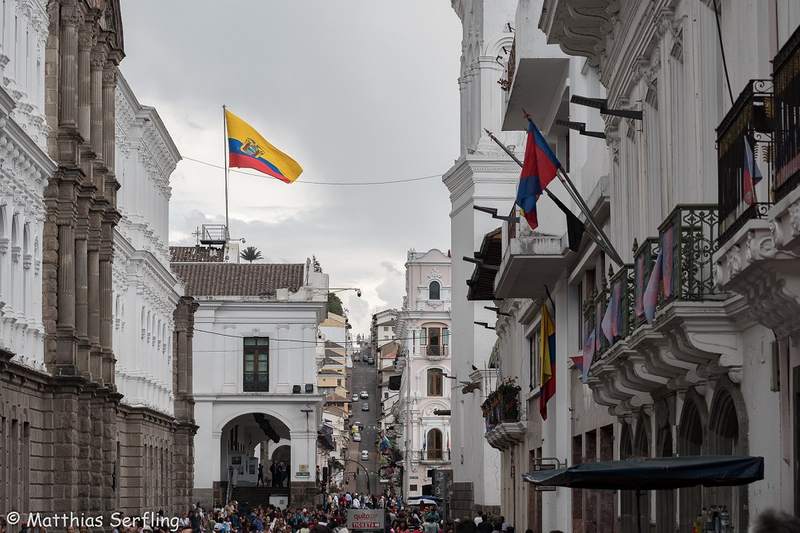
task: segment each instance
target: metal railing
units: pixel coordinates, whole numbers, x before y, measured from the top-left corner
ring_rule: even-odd
[[[774,123],[773,85],[771,80],[755,79],[748,83],[722,121],[717,129],[718,167],[719,232],[721,242],[725,242],[750,219],[765,217],[770,205],[769,198],[761,198],[762,202],[758,202],[754,190],[749,190],[745,183],[745,172],[755,172],[747,167],[745,154],[749,151],[753,161],[763,173],[763,177],[770,184],[772,173],[771,164],[772,160]]]
[[[678,205],[660,227],[660,238],[664,253],[662,264],[662,276],[665,280],[660,295],[659,304],[663,305],[676,299],[694,301],[703,300],[718,296],[713,277],[713,254],[718,246],[718,207],[714,205]]]
[[[427,344],[425,351],[426,355],[432,357],[443,357],[447,355],[448,351],[448,346],[443,344]]]
[[[775,171],[774,192],[776,201],[783,198],[800,183],[800,28],[798,28],[776,55],[773,61],[773,71],[775,114]]]
[[[442,449],[429,449],[425,450],[417,450],[411,451],[410,455],[412,462],[450,462],[451,458],[451,454],[450,450]]]
[[[631,332],[645,322],[643,296],[660,248],[658,238],[646,238],[640,246],[635,240],[633,251],[634,255],[633,274],[634,282],[633,293],[633,311],[631,315],[630,326]]]

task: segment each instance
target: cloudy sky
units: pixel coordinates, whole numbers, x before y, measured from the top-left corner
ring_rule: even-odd
[[[439,178],[387,185],[318,185],[303,182],[366,182],[441,175],[458,155],[458,74],[461,26],[448,0],[126,0],[122,2],[126,54],[121,69],[142,104],[155,105],[183,156],[221,166],[223,159],[222,103],[244,118],[274,144],[292,155],[305,169],[299,181],[290,186],[273,179],[231,173],[230,194],[231,235],[259,248],[268,262],[300,262],[315,254],[335,287],[359,287],[364,291],[361,300],[351,293],[341,294],[357,332],[367,332],[369,317],[375,310],[399,305],[405,288],[403,268],[407,249],[449,248],[449,194]],[[184,159],[172,176],[171,243],[194,244],[193,230],[204,222],[224,222],[223,170]]]

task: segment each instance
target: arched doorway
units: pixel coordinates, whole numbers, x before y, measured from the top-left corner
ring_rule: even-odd
[[[702,455],[703,451],[703,424],[699,408],[700,399],[687,393],[678,430],[678,452],[680,456]],[[703,504],[702,486],[679,489],[679,532],[684,533],[691,533],[690,524],[702,510]]]
[[[620,497],[620,528],[623,533],[629,533],[636,530],[635,515],[635,495],[633,491],[619,491]],[[620,443],[620,460],[631,458],[633,455],[633,441],[631,428],[629,423],[626,422],[622,424]]]
[[[262,463],[265,456],[263,450],[271,450],[270,457],[278,456],[285,467],[284,487],[288,486],[288,482],[291,464],[290,435],[289,427],[275,417],[262,413],[255,412],[240,415],[227,422],[222,429],[220,443],[221,481],[226,487],[229,482],[232,487],[254,487],[258,485],[259,463]],[[269,478],[270,464],[263,464],[264,477]]]
[[[676,511],[675,490],[660,490],[656,492],[656,533],[674,533],[675,529],[675,513]],[[672,431],[667,418],[657,432],[656,447],[656,452],[659,457],[671,457],[673,453]]]
[[[633,444],[633,455],[636,457],[650,457],[650,432],[650,417],[642,414],[637,423],[636,435]],[[634,524],[637,532],[639,520],[642,525],[643,530],[650,531],[650,491],[643,491],[639,493],[634,492]],[[638,518],[636,514],[637,505],[636,498],[638,498]]]
[[[741,438],[742,430],[735,402],[733,396],[727,388],[720,388],[713,401],[709,419],[709,445],[710,453],[717,455],[742,455],[746,453],[745,439]],[[745,485],[741,487],[717,487],[709,491],[709,505],[725,506],[731,515],[731,522],[737,530],[746,530],[748,522],[747,503],[747,489]]]

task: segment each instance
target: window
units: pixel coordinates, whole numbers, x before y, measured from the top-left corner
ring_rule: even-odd
[[[443,396],[443,373],[441,369],[435,368],[427,370],[427,384],[428,396]]]
[[[442,432],[438,429],[432,429],[427,433],[426,442],[427,460],[441,460],[443,457],[443,450],[442,441],[443,443]]]
[[[440,291],[441,287],[439,282],[435,281],[432,281],[429,286],[429,300],[440,300]]]
[[[265,337],[248,337],[244,338],[243,361],[243,391],[269,391],[269,338]]]
[[[426,354],[430,356],[440,356],[445,355],[445,351],[444,347],[449,344],[449,334],[447,328],[438,326],[422,328],[422,340],[421,345],[427,345]]]
[[[540,330],[538,324],[529,338],[528,336],[530,363],[530,383],[529,387],[531,391],[540,385],[541,370],[540,365]]]

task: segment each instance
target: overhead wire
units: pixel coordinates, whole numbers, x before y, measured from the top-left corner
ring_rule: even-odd
[[[299,179],[293,183],[316,185],[341,186],[357,186],[380,185],[415,182],[437,178],[441,178],[445,173],[439,173],[419,177],[366,181],[317,181],[305,179]],[[183,159],[218,169],[224,169],[225,166],[186,156],[182,156]],[[233,168],[229,168],[229,172],[255,177],[264,177],[264,175],[245,171]]]

